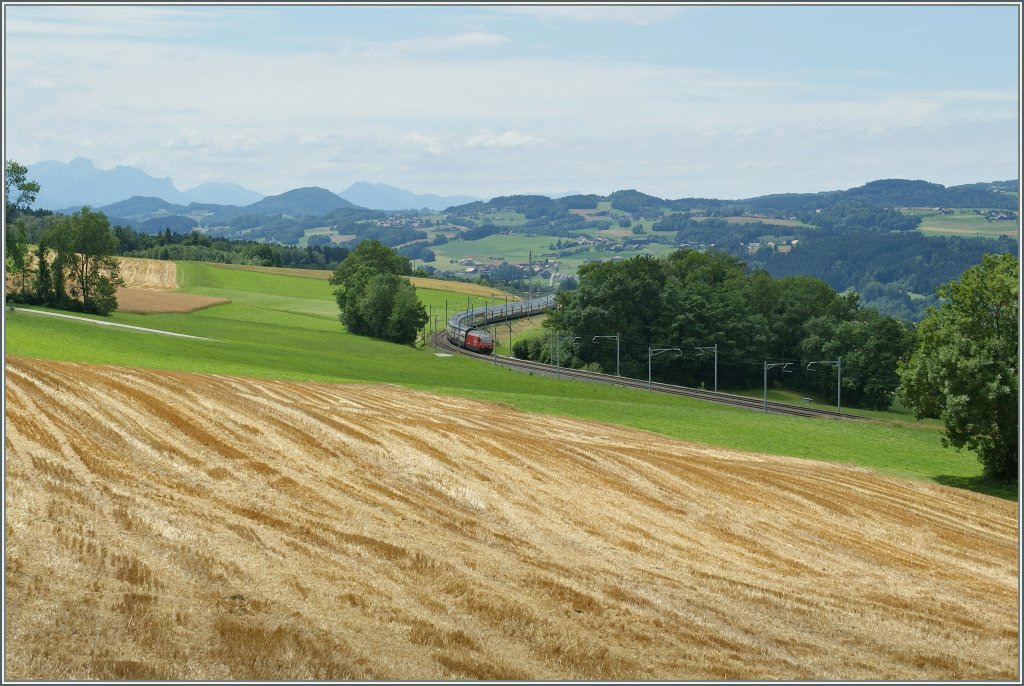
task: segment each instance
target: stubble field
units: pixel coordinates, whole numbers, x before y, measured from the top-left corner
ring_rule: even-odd
[[[125,282],[125,287],[117,289],[118,311],[142,314],[165,313],[186,313],[230,302],[228,299],[174,292],[178,286],[176,275],[177,268],[174,262],[149,259],[119,257],[121,275]]]
[[[7,357],[6,363],[6,676],[11,679],[650,679],[1011,680],[1018,677],[1016,503],[926,483],[893,479],[845,466],[702,447],[653,434],[586,421],[534,416],[475,401],[431,395],[393,386],[358,386],[247,379]]]

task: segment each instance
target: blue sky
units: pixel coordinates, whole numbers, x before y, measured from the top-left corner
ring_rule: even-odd
[[[231,181],[267,194],[315,184],[338,192],[356,181],[384,182],[420,193],[467,194],[482,198],[515,193],[609,192],[630,187],[666,198],[697,196],[726,198],[847,188],[880,178],[920,178],[948,185],[1015,178],[1019,169],[1019,5],[976,6],[598,5],[538,6],[261,6],[251,5],[45,6],[5,5],[5,157],[31,163],[89,157],[102,169],[128,163],[156,176],[171,176],[181,190],[209,181]]]

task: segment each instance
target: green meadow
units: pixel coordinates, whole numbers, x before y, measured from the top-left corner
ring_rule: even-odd
[[[431,247],[437,259],[429,264],[442,271],[462,272],[466,268],[457,263],[462,259],[471,258],[482,263],[499,264],[504,261],[512,264],[528,262],[531,250],[534,263],[539,263],[542,255],[558,252],[550,247],[557,239],[550,236],[532,236],[524,234],[496,234],[474,241],[453,241],[443,245]],[[661,244],[651,244],[646,250],[618,251],[592,249],[573,255],[554,258],[560,265],[559,272],[573,274],[588,260],[595,259],[607,260],[617,256],[626,259],[640,254],[667,255],[675,251],[677,247]],[[597,235],[599,231],[594,229],[577,232],[582,234]],[[423,262],[415,261],[415,266],[422,266]]]
[[[971,208],[963,208],[955,209],[953,215],[945,215],[929,210],[917,208],[905,208],[900,211],[905,214],[916,214],[922,217],[922,221],[917,230],[926,235],[955,236],[971,236],[993,238],[1003,235],[1017,238],[1019,233],[1019,222],[1000,220],[987,220],[984,216],[967,211]]]
[[[5,311],[6,355],[251,377],[342,383],[388,383],[445,395],[465,396],[493,403],[493,418],[500,422],[507,407],[543,415],[567,416],[633,427],[703,444],[862,466],[888,475],[936,482],[1015,499],[1016,491],[985,482],[974,454],[943,448],[935,426],[888,421],[859,423],[775,416],[683,398],[516,372],[477,358],[438,356],[432,346],[402,346],[347,334],[340,323],[330,284],[322,280],[251,271],[218,268],[211,264],[179,263],[179,282],[187,292],[231,299],[232,303],[185,314],[142,314],[115,313],[104,321],[183,333],[211,340],[184,339],[17,311]],[[438,297],[465,302],[456,293],[420,289],[421,297],[436,304]],[[499,341],[507,341],[506,333],[499,328]]]

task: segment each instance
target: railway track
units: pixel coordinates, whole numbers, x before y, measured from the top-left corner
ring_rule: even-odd
[[[463,349],[448,341],[445,331],[434,334],[435,347],[450,354],[464,355],[509,368],[543,375],[648,390],[648,382],[638,379],[568,368],[558,368],[551,365],[505,356],[480,354]],[[766,402],[749,397],[690,388],[668,384],[651,382],[650,391],[693,398],[731,406],[783,415],[861,421],[874,421],[870,418],[774,402]]]

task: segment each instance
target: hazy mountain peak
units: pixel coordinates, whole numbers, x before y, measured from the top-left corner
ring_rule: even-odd
[[[416,194],[410,191],[386,184],[361,181],[353,184],[343,191],[339,192],[339,196],[361,207],[382,210],[395,210],[427,208],[438,211],[450,206],[472,202],[477,199],[467,196],[441,196],[430,194]]]
[[[28,177],[41,185],[35,206],[43,209],[58,210],[63,208],[84,206],[97,207],[136,197],[158,198],[168,203],[183,204],[194,202],[233,205],[246,205],[261,199],[261,194],[234,184],[207,183],[186,192],[178,190],[170,177],[156,178],[130,165],[118,165],[111,169],[99,169],[89,158],[77,157],[66,163],[53,160],[42,161],[28,166]]]

